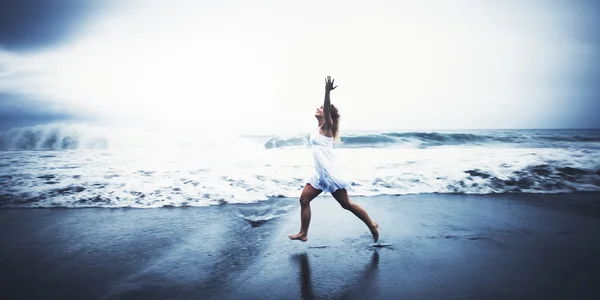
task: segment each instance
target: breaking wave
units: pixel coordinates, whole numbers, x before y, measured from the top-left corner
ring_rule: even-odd
[[[309,148],[309,134],[281,136],[255,136],[213,135],[185,132],[151,131],[132,128],[120,128],[98,127],[81,124],[49,124],[29,127],[17,127],[0,133],[0,150],[58,150],[135,148],[152,149],[170,147],[190,148],[223,146],[224,147],[251,147],[258,149]],[[578,145],[593,146],[600,149],[600,130],[518,130],[490,131],[450,132],[394,132],[350,133],[342,134],[341,142],[335,145],[340,148],[425,148],[443,146],[483,146],[506,145],[517,147],[532,147],[536,148],[555,147],[572,147]]]
[[[74,125],[53,124],[49,125],[41,125],[30,127],[25,127],[11,128],[10,130],[0,133],[0,150],[61,150],[84,149],[106,149],[108,146],[108,140],[102,131],[83,125]]]
[[[341,137],[341,143],[337,147],[346,148],[369,148],[388,147],[423,148],[437,146],[475,146],[501,144],[520,144],[524,146],[547,147],[562,146],[578,143],[600,143],[600,131],[595,130],[581,131],[521,131],[516,130],[512,131],[490,131],[478,133],[455,133],[433,132],[394,132],[363,134],[349,134]],[[283,138],[277,137],[269,139],[264,145],[265,149],[305,146],[309,147],[308,135]]]
[[[0,207],[158,207],[222,205],[230,203],[256,203],[284,197],[297,198],[311,173],[312,167],[308,149],[292,148],[274,152],[262,151],[262,155],[233,159],[237,154],[217,160],[205,153],[199,155],[193,151],[184,155],[158,151],[58,151],[50,153],[40,151],[0,152]],[[338,152],[339,161],[352,185],[348,192],[352,196],[394,195],[432,193],[488,194],[493,193],[564,193],[590,191],[600,191],[600,152],[593,150],[556,149],[458,148],[407,149],[378,148],[374,149],[352,149]],[[253,226],[280,214],[275,213],[258,217],[250,215],[247,219]]]

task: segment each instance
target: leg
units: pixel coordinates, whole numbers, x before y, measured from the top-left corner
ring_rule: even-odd
[[[378,225],[376,222],[372,221],[368,214],[363,207],[351,201],[345,189],[339,189],[332,193],[333,197],[338,201],[343,208],[350,211],[364,222],[368,227],[372,235],[375,243],[379,239]]]
[[[301,211],[301,228],[299,233],[295,235],[290,235],[289,238],[295,240],[307,241],[307,233],[310,222],[311,216],[310,206],[310,202],[322,192],[322,190],[316,189],[307,183],[304,188],[302,192],[300,197]]]

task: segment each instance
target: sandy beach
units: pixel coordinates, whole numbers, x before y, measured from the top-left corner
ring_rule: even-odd
[[[0,209],[1,242],[0,253],[0,289],[3,299],[599,299],[600,293],[600,193],[576,193],[572,194],[516,194],[488,195],[430,194],[355,198],[380,225],[382,247],[374,247],[366,226],[327,196],[312,201],[313,215],[308,242],[290,241],[286,235],[298,232],[299,224],[299,207],[296,199],[285,198],[270,200],[278,205],[292,207],[287,214],[273,219],[248,221],[244,216],[262,209],[264,204],[230,205],[203,207],[140,209],[85,208],[81,209]]]

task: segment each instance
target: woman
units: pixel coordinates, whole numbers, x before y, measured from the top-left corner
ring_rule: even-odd
[[[329,75],[326,80],[324,105],[317,109],[315,116],[318,121],[318,130],[310,134],[310,141],[313,152],[313,159],[315,170],[313,176],[309,179],[302,192],[300,197],[301,211],[301,228],[298,234],[289,236],[290,239],[295,240],[307,241],[307,237],[308,229],[311,217],[310,202],[323,191],[331,193],[344,209],[351,211],[367,225],[372,235],[375,242],[377,242],[379,235],[378,228],[378,224],[372,221],[364,208],[350,200],[346,190],[350,183],[340,177],[337,167],[333,162],[332,150],[334,140],[339,140],[339,114],[337,108],[330,103],[330,92],[338,86],[333,86],[334,81]]]

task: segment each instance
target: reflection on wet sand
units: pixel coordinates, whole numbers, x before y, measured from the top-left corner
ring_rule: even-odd
[[[376,281],[379,262],[379,254],[377,250],[375,250],[372,255],[370,263],[367,265],[355,282],[349,282],[344,288],[337,292],[334,298],[338,299],[359,298],[367,298],[376,294],[377,292],[377,288]],[[311,276],[311,271],[308,254],[304,253],[293,255],[293,259],[298,263],[299,269],[299,280],[301,299],[306,300],[311,300],[316,298],[312,285]]]

